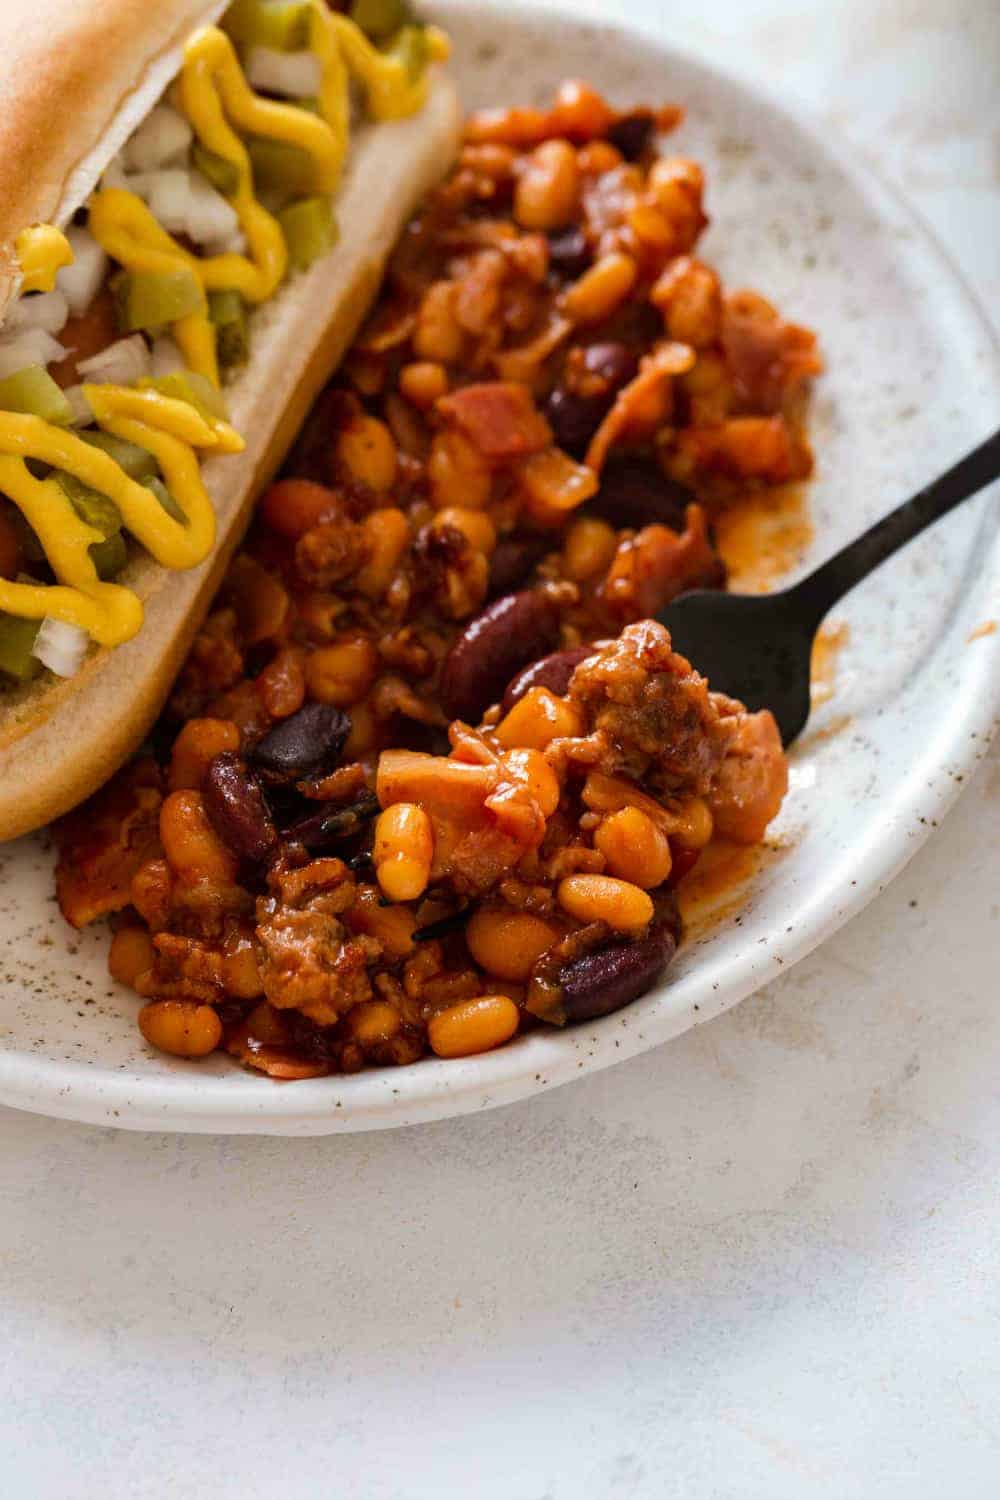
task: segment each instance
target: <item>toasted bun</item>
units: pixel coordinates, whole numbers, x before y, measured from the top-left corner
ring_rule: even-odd
[[[145,556],[136,559],[122,578],[145,601],[145,621],[138,635],[122,647],[94,652],[75,677],[66,681],[40,680],[0,699],[0,842],[21,835],[62,814],[100,786],[141,743],[162,705],[247,524],[255,495],[274,473],[314,399],[347,348],[376,294],[388,253],[420,198],[445,172],[459,143],[460,117],[456,95],[448,80],[435,76],[427,103],[419,114],[400,121],[362,127],[353,138],[348,167],[335,205],[341,236],[334,250],[287,286],[254,317],[251,362],[227,393],[232,421],[247,441],[241,455],[208,459],[201,471],[218,516],[218,541],[209,560],[188,572],[167,571]],[[119,0],[120,11],[133,8]]]
[[[0,0],[0,316],[18,285],[13,243],[22,229],[42,221],[63,225],[87,198],[105,167],[152,107],[179,69],[184,40],[196,26],[213,22],[225,10],[229,0],[105,0],[88,5],[85,0]]]

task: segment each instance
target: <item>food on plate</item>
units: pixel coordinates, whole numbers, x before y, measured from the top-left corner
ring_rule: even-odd
[[[388,253],[408,215],[452,161],[460,137],[456,97],[436,64],[448,51],[443,33],[418,23],[401,0],[358,0],[349,16],[319,0],[164,0],[144,6],[125,0],[90,6],[71,0],[9,0],[0,13],[4,74],[0,230],[0,840],[37,826],[92,792],[137,747],[161,706],[242,529],[255,489],[274,473],[297,425],[364,317]]]
[[[58,900],[74,926],[112,915],[111,973],[144,999],[138,1022],[146,1039],[174,1056],[203,1057],[219,1049],[278,1080],[482,1053],[535,1026],[587,1021],[619,1009],[658,982],[682,939],[676,892],[714,839],[758,844],[786,793],[787,767],[773,718],[712,691],[652,617],[683,588],[725,586],[711,518],[750,488],[807,476],[812,461],[802,422],[806,385],[820,367],[814,339],[753,293],[727,290],[694,250],[706,221],[700,168],[660,142],[678,111],[615,110],[585,85],[564,85],[552,108],[472,116],[458,164],[405,228],[374,311],[308,418],[278,480],[263,491],[253,526],[193,647],[148,751],[59,828]]]

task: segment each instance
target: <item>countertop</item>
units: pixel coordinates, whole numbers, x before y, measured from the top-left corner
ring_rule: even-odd
[[[734,1011],[645,1057],[508,1110],[396,1133],[308,1140],[136,1136],[0,1111],[0,1489],[9,1500],[323,1496],[583,1500],[613,1497],[749,1500],[985,1500],[1000,1491],[1000,994],[996,973],[1000,907],[1000,760],[995,751],[943,826],[882,898],[817,953]],[[922,208],[988,306],[1000,306],[1000,10],[978,0],[778,0],[647,3],[628,11],[708,57],[756,74],[868,155]]]

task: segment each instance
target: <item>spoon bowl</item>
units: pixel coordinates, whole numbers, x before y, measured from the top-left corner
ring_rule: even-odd
[[[789,744],[803,729],[810,713],[810,665],[815,626],[805,615],[794,589],[771,595],[740,595],[711,590],[691,591],[675,601],[657,617],[671,632],[674,649],[690,660],[715,690],[740,699],[750,710],[770,709],[775,716],[784,744]]]
[[[742,595],[710,590],[691,591],[671,602],[656,618],[669,629],[675,649],[692,661],[714,689],[740,699],[752,710],[767,708],[773,712],[786,747],[799,735],[809,717],[812,649],[817,630],[829,609],[896,551],[1000,475],[1000,429],[952,467],[869,528],[792,588],[774,594]]]

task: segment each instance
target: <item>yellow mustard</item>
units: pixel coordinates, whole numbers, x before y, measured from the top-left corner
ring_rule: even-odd
[[[102,645],[118,645],[138,632],[143,618],[142,604],[128,588],[99,580],[88,550],[102,535],[80,519],[57,479],[34,479],[24,461],[34,458],[73,475],[117,504],[126,527],[161,565],[179,570],[201,563],[215,542],[215,513],[203,484],[194,448],[227,453],[241,451],[244,442],[227,423],[202,417],[190,404],[152,391],[124,387],[86,385],[83,392],[102,430],[146,448],[156,458],[170,492],[185,515],[184,524],[168,514],[151,491],[128,476],[112,456],[34,415],[0,412],[0,489],[16,504],[39,539],[61,586],[34,585],[0,579],[0,610],[38,620],[48,615],[81,627]]]
[[[110,188],[95,193],[89,203],[89,229],[108,254],[128,270],[161,272],[186,267],[195,274],[206,297],[201,307],[171,327],[189,368],[219,385],[214,328],[208,316],[207,292],[232,288],[254,305],[270,299],[287,273],[288,252],[279,224],[256,198],[249,156],[237,130],[295,146],[312,158],[317,194],[335,192],[349,144],[350,78],[358,79],[375,120],[397,119],[422,107],[428,90],[426,72],[414,81],[401,60],[379,52],[352,21],[311,0],[310,46],[322,65],[318,113],[260,97],[249,87],[230,38],[216,26],[199,29],[188,41],[173,96],[204,146],[236,168],[237,188],[230,198],[250,253],[194,256],[161,227],[142,200],[126,190]],[[186,520],[183,524],[169,515],[149,489],[130,478],[110,455],[36,416],[0,411],[0,490],[16,504],[39,539],[59,583],[47,585],[0,580],[0,611],[33,619],[51,616],[82,628],[101,645],[114,646],[132,638],[142,624],[143,605],[129,588],[99,579],[88,550],[102,535],[78,517],[61,485],[53,478],[35,479],[25,461],[32,458],[74,475],[118,505],[125,526],[162,566],[181,570],[201,563],[215,544],[215,515],[200,474],[196,450],[235,454],[245,445],[232,427],[156,390],[87,384],[83,392],[101,429],[151,451]],[[73,259],[66,237],[51,225],[25,229],[15,242],[24,291],[52,290],[58,269]],[[427,50],[431,61],[447,57],[448,41],[437,28],[426,28]]]
[[[15,252],[21,271],[20,292],[53,291],[58,270],[72,262],[73,254],[66,236],[54,226],[47,224],[38,224],[22,231],[15,239]]]

